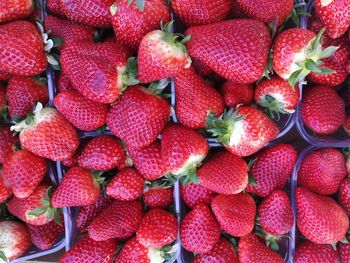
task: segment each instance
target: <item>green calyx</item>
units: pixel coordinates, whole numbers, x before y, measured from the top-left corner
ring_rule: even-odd
[[[130,57],[127,62],[126,69],[124,73],[122,75],[123,88],[122,91],[125,91],[128,86],[133,86],[139,84],[140,82],[137,78],[138,67],[137,64],[137,58],[135,57]]]
[[[163,25],[162,21],[161,24],[161,29],[163,33],[162,38],[162,40],[181,49],[185,54],[188,54],[188,52],[185,46],[185,43],[189,41],[191,37],[190,35],[186,36],[180,33],[172,33],[172,31],[174,20],[173,20]]]
[[[3,251],[0,250],[0,259],[4,261],[5,262],[9,262],[9,260],[6,256]]]
[[[172,245],[170,245],[160,248],[159,253],[160,251],[160,257],[164,259],[167,262],[171,263],[176,261],[175,254],[178,248],[178,245],[176,244]]]
[[[255,227],[255,234],[260,237],[264,239],[267,246],[271,248],[272,250],[277,251],[279,250],[279,246],[278,241],[282,238],[284,237],[291,238],[287,235],[283,235],[275,236],[265,232],[260,228],[259,223],[257,223]]]
[[[184,186],[190,183],[198,184],[199,182],[198,176],[197,173],[197,166],[200,164],[196,163],[192,163],[192,164],[188,166],[180,173],[175,175],[176,174],[170,174],[166,176],[167,178],[172,184],[176,183],[177,179],[178,181],[179,179]]]
[[[127,6],[129,7],[134,2],[136,2],[136,6],[140,11],[144,11],[145,3],[145,1],[143,0],[135,0],[137,1],[132,0],[128,0]]]
[[[173,176],[175,175],[168,174],[158,179],[150,181],[147,180],[145,183],[145,187],[146,189],[159,188],[168,188],[173,187],[177,179]]]
[[[258,102],[259,105],[265,108],[266,112],[271,118],[279,120],[280,118],[280,113],[283,114],[288,114],[293,112],[289,110],[288,111],[284,108],[285,106],[285,104],[284,103],[277,100],[273,97],[269,95],[265,95],[265,97]]]
[[[164,90],[170,83],[170,79],[163,79],[158,81],[150,83],[147,89],[148,92],[155,95],[164,95],[162,94]]]

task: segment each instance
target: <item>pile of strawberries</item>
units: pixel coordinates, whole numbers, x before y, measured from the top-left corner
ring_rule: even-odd
[[[327,262],[350,262],[346,233],[349,226],[350,186],[344,157],[339,150],[329,148],[317,150],[304,159],[298,174],[299,187],[295,190],[297,222],[286,190],[299,155],[291,144],[272,142],[283,130],[285,119],[291,119],[300,101],[301,118],[310,132],[323,135],[350,131],[346,108],[350,106],[350,92],[345,88],[350,66],[349,53],[350,0],[315,0],[315,11],[310,19],[310,30],[295,27],[306,5],[287,0],[248,1],[244,0],[172,0],[169,5],[163,0],[47,0],[48,15],[42,21],[36,18],[39,12],[32,0],[15,1],[0,0],[0,111],[3,123],[0,129],[0,262],[19,258],[33,245],[43,250],[52,248],[63,237],[64,225],[63,207],[78,208],[74,223],[79,232],[77,242],[60,258],[60,262],[84,262],[151,263],[180,260],[183,247],[194,256],[185,260],[192,262],[284,262],[287,258],[285,243],[291,243],[288,234],[296,223],[300,233],[306,240],[298,245],[295,255],[296,262]],[[53,162],[63,163],[64,177],[55,185]],[[189,211],[182,218],[178,195]],[[214,139],[224,147],[212,147],[207,138]],[[339,192],[339,204],[330,196]],[[172,89],[173,107],[169,101],[170,85]],[[54,74],[46,74],[47,64]],[[340,254],[329,244],[339,247]],[[52,76],[55,80],[56,90],[52,86]]]

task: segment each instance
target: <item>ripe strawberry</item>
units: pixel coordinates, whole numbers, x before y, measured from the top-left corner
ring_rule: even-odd
[[[223,99],[218,91],[199,76],[195,71],[193,67],[182,70],[180,74],[174,78],[175,84],[176,107],[175,109],[177,118],[181,124],[187,127],[195,129],[200,129],[205,127],[206,119],[208,113],[211,112],[215,115],[218,116],[222,114],[224,110],[224,104]]]
[[[48,89],[46,84],[34,78],[15,76],[9,80],[6,93],[8,104],[9,113],[12,119],[18,117],[24,118],[26,115],[34,109],[36,102],[40,102],[44,105],[49,101],[48,93]]]
[[[190,56],[201,61],[207,65],[218,74],[236,83],[245,84],[249,84],[258,80],[263,74],[267,62],[268,52],[271,40],[268,28],[262,23],[256,20],[240,19],[235,19],[208,25],[198,26],[187,29],[184,35],[190,35],[191,39],[186,44]]]
[[[13,260],[17,258],[27,251],[28,248],[31,247],[31,242],[30,235],[27,229],[24,224],[15,221],[11,221],[5,220],[7,221],[0,221],[0,233],[1,231],[0,240],[1,254],[3,254],[5,258],[9,260]],[[5,260],[2,262],[6,262]]]
[[[145,182],[143,177],[135,170],[132,168],[125,168],[117,173],[113,178],[106,188],[106,192],[108,196],[112,197],[115,199],[123,201],[130,201],[135,200],[143,194],[144,186]]]
[[[238,84],[231,81],[227,81],[221,86],[220,91],[224,100],[225,106],[229,108],[235,107],[242,104],[244,105],[248,105],[253,103],[254,97],[254,90],[252,85],[244,84]]]
[[[10,79],[12,76],[10,73],[8,73],[0,71],[0,81],[2,81]]]
[[[170,106],[168,101],[162,98],[155,93],[157,91],[150,89],[146,89],[141,86],[135,86],[128,89],[117,103],[110,110],[107,117],[107,124],[113,134],[125,141],[126,145],[130,147],[142,147],[151,144],[157,137],[170,117]]]
[[[47,0],[47,1],[46,5],[49,11],[60,16],[61,17],[65,17],[65,15],[63,11],[60,6],[61,4],[60,5],[61,0]]]
[[[0,169],[0,203],[1,203],[5,202],[7,198],[9,198],[12,194],[12,190],[10,184],[7,179],[4,175],[3,173],[3,169],[1,167]]]
[[[212,133],[216,137],[218,141],[222,143],[227,150],[236,155],[241,156],[247,156],[252,154],[264,147],[267,143],[275,138],[279,134],[279,129],[265,114],[253,107],[247,106],[237,108],[236,112],[232,107],[229,111],[225,112],[223,116],[216,118],[211,115],[208,116],[207,121],[208,132]]]
[[[211,205],[212,210],[222,229],[226,232],[235,237],[241,237],[251,233],[254,227],[256,212],[256,205],[254,200],[249,194],[243,193],[232,195],[224,195],[220,194],[213,198]]]
[[[87,235],[83,237],[82,236],[81,240],[61,257],[59,262],[62,263],[79,262],[84,263],[93,262],[108,263],[112,263],[117,247],[117,240],[111,239],[104,241],[96,241],[92,239]]]
[[[350,135],[350,114],[347,114],[346,117],[344,124],[343,122],[343,127],[346,132]]]
[[[133,1],[121,0],[115,0],[114,4],[110,8],[112,19],[112,23],[116,38],[124,45],[136,52],[143,37],[148,33],[159,28],[161,22],[164,24],[171,20],[170,11],[164,0]]]
[[[193,59],[192,57],[192,65],[199,76],[200,75],[201,77],[205,77],[209,75],[214,73],[206,64],[201,61],[197,59]]]
[[[180,237],[184,248],[189,251],[197,253],[205,253],[211,250],[214,246],[220,239],[220,227],[214,216],[207,205],[203,204],[199,204],[193,208],[190,212],[186,214],[182,221],[180,228]]]
[[[173,187],[166,187],[168,188],[162,187],[154,187],[150,189],[148,189],[143,193],[142,200],[145,206],[149,209],[160,208],[165,209],[169,207],[173,202]]]
[[[348,158],[347,156],[346,165],[347,174],[350,175],[350,155]]]
[[[307,240],[305,240],[299,245],[298,246],[295,252],[295,263],[321,262],[327,263],[331,263],[340,262],[339,252],[333,249],[331,245],[316,244],[311,242]]]
[[[207,142],[202,135],[191,129],[177,124],[168,124],[163,131],[161,143],[161,155],[163,161],[170,173],[180,178],[185,184],[191,181],[196,181],[196,169],[207,156],[209,147]]]
[[[57,92],[69,91],[73,91],[76,89],[74,89],[70,80],[67,74],[65,74],[62,70],[58,78],[57,85]]]
[[[198,171],[199,184],[204,187],[214,192],[227,195],[240,193],[245,189],[248,184],[248,166],[245,161],[241,158],[227,151],[223,151],[216,154],[210,157],[208,161],[202,165]]]
[[[348,215],[350,215],[350,179],[347,178],[342,181],[342,182],[339,189],[338,198],[339,202],[343,208],[344,208]]]
[[[114,200],[110,205],[105,208],[99,216],[92,221],[88,228],[89,236],[93,239],[97,241],[101,241],[111,239],[111,238],[124,239],[131,237],[136,231],[142,219],[143,215],[143,209],[141,203],[137,201],[132,201],[128,202],[116,200]]]
[[[346,243],[339,242],[338,245],[338,249],[340,256],[341,261],[339,262],[350,262],[350,244]],[[349,240],[349,236],[347,236],[348,241]]]
[[[329,148],[324,148],[313,152],[310,154],[302,161],[300,169],[298,173],[298,184],[303,186],[316,193],[324,195],[329,195],[333,194],[337,192],[341,183],[343,179],[346,175],[345,161],[343,156],[341,152],[335,149]]]
[[[214,193],[208,189],[198,184],[192,183],[186,185],[180,184],[180,195],[183,201],[188,207],[192,208],[196,205],[202,203],[206,204],[210,204],[215,195],[215,193]]]
[[[198,263],[217,262],[223,262],[238,263],[238,258],[231,244],[227,239],[223,238],[221,238],[214,246],[211,250],[206,253],[200,254],[195,257],[193,261],[193,263]]]
[[[39,102],[32,115],[27,118],[26,120],[22,121],[11,127],[10,129],[20,133],[20,141],[23,148],[35,154],[36,155],[50,159],[54,161],[58,161],[68,159],[73,156],[79,144],[79,140],[76,131],[62,115],[56,110],[52,108],[42,108],[42,106]]]
[[[349,226],[349,219],[343,208],[335,202],[332,198],[316,194],[303,187],[298,187],[296,191],[297,222],[297,225],[301,234],[311,241],[318,244],[333,244],[343,239]]]
[[[44,44],[41,36],[35,26],[29,22],[25,21],[15,21],[0,26],[0,71],[22,76],[33,76],[39,74],[44,71],[47,65],[47,60],[44,48]]]
[[[12,150],[12,148],[14,144],[17,140],[17,137],[13,136],[13,135],[10,131],[9,127],[4,125],[0,125],[0,164],[3,164],[5,158]]]
[[[6,116],[7,106],[6,89],[1,83],[0,81],[0,115],[5,116]]]
[[[319,0],[315,0],[314,4],[317,15],[325,26],[327,35],[333,38],[337,38],[343,35],[346,31],[350,25],[350,9],[349,11],[350,2],[349,0],[331,1]]]
[[[10,0],[2,0],[0,4],[0,23],[2,23],[14,20],[19,20],[27,17],[33,12],[34,8],[34,4],[33,0],[12,1]]]
[[[341,127],[345,120],[345,103],[333,88],[326,86],[317,86],[309,88],[305,91],[303,95],[303,99],[301,107],[301,116],[305,125],[309,128],[315,133],[324,135],[331,134],[335,132]]]

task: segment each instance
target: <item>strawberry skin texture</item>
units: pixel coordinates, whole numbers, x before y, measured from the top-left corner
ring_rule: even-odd
[[[44,105],[46,105],[49,99],[47,85],[33,78],[16,76],[14,76],[9,80],[6,93],[7,97],[9,113],[12,119],[16,116],[24,118],[28,113],[32,111],[34,107],[36,102],[40,102]]]
[[[0,242],[1,250],[9,260],[13,260],[17,258],[23,254],[31,246],[31,242],[30,235],[27,229],[24,224],[14,221],[10,221],[6,220],[0,222]]]
[[[157,137],[162,130],[169,119],[170,113],[170,106],[168,101],[158,96],[151,94],[142,86],[133,86],[126,91],[118,102],[110,110],[107,117],[107,124],[113,134],[124,141],[128,147],[142,147],[151,144]]]
[[[192,208],[196,205],[202,203],[206,204],[210,204],[215,195],[215,193],[204,187],[198,184],[192,183],[186,185],[180,184],[181,197],[183,201],[188,207]]]
[[[86,236],[82,237],[81,240],[61,257],[59,262],[62,263],[80,262],[83,263],[97,262],[102,263],[112,263],[117,247],[117,240],[111,239],[104,241],[95,241],[86,235]]]
[[[0,81],[2,81],[10,79],[12,76],[10,73],[8,73],[0,71]]]
[[[169,207],[173,202],[173,187],[165,188],[158,187],[160,188],[155,187],[150,189],[146,192],[143,193],[142,200],[145,206],[150,209],[159,208],[165,209]]]
[[[292,228],[294,221],[292,209],[288,196],[284,191],[280,190],[276,190],[267,197],[262,201],[258,209],[259,223],[262,229],[267,233],[274,235],[282,235],[288,233]]]
[[[341,127],[345,120],[345,103],[333,88],[326,86],[316,86],[308,89],[304,92],[303,99],[301,107],[301,114],[304,124],[314,132],[318,134],[326,135],[331,134],[335,132]]]
[[[3,164],[5,158],[12,150],[12,148],[17,139],[11,132],[9,127],[4,125],[1,125],[0,128],[0,164]]]
[[[257,186],[249,185],[248,184],[247,191],[255,194],[260,197],[265,197],[272,193],[275,189],[283,189],[290,177],[295,164],[297,160],[297,153],[294,148],[290,145],[286,144],[279,144],[265,149],[258,153],[256,159],[250,169],[250,173],[257,183]]]
[[[133,237],[127,241],[119,253],[117,254],[115,262],[118,263],[126,263],[124,262],[131,263],[151,263],[151,261],[148,255],[149,249],[144,246],[137,241],[136,237]]]
[[[304,240],[297,248],[295,254],[295,263],[321,262],[328,263],[336,263],[340,262],[340,259],[339,252],[333,249],[331,245],[317,244],[311,242],[307,240]],[[346,261],[341,261],[344,262],[348,262]]]
[[[216,91],[214,87],[210,85],[196,73],[193,67],[182,70],[180,74],[174,78],[175,84],[176,107],[175,109],[177,118],[182,125],[194,129],[200,129],[205,127],[206,119],[208,112],[212,112],[217,116],[221,115],[224,110],[224,104],[223,99],[218,91]]]
[[[236,107],[236,106],[241,104],[246,105],[252,104],[254,99],[254,89],[252,85],[244,84],[238,84],[231,81],[227,81],[220,87],[220,91],[222,96],[223,97],[225,106],[229,108]]]
[[[7,200],[6,199],[10,197],[12,193],[12,190],[10,184],[4,175],[3,170],[1,167],[0,172],[0,203],[2,203]]]
[[[171,17],[169,8],[163,0],[152,0],[144,1],[145,5],[143,11],[138,9],[135,2],[128,6],[128,0],[116,0],[110,8],[112,17],[112,23],[116,38],[124,45],[128,47],[133,51],[137,51],[143,37],[148,33],[159,28],[161,21],[164,25],[171,20]]]
[[[67,74],[65,74],[62,70],[58,78],[57,85],[57,90],[58,92],[69,91],[73,91],[76,89],[74,89],[70,80]]]
[[[35,155],[30,152],[26,150],[19,150],[9,154],[5,159],[3,168],[4,174],[9,182],[11,186],[12,190],[14,194],[17,198],[26,198],[30,196],[35,190],[38,186],[48,171],[48,165],[45,159]]]
[[[141,203],[137,201],[131,201],[129,202],[114,200],[110,205],[106,207],[98,217],[90,224],[88,228],[89,236],[93,239],[97,241],[101,241],[106,240],[113,238],[121,239],[125,239],[130,237],[136,232],[143,217],[143,209]]]
[[[225,20],[230,12],[231,8],[231,1],[229,0],[209,1],[211,0],[192,0],[188,1],[184,0],[172,0],[171,3],[171,7],[172,9],[185,25],[189,27],[199,25],[211,24]]]
[[[339,202],[341,205],[346,211],[349,216],[350,214],[350,179],[347,178],[342,181],[342,182],[339,189],[338,198]]]
[[[349,219],[344,209],[333,200],[332,198],[314,193],[303,187],[298,187],[296,191],[297,222],[298,228],[302,235],[312,242],[319,244],[333,244],[343,239],[349,226]]]
[[[214,216],[207,205],[203,204],[199,204],[186,214],[182,221],[180,228],[180,237],[184,248],[189,251],[197,253],[205,253],[211,250],[214,246],[220,239],[220,227]]]
[[[245,189],[248,184],[248,166],[245,161],[241,158],[229,152],[225,151],[216,154],[210,158],[207,162],[202,165],[198,171],[199,184],[204,187],[214,192],[227,195],[240,193]]]
[[[340,254],[341,263],[342,262],[350,262],[350,245],[345,243],[339,242],[337,247]],[[349,236],[347,236],[348,241],[349,240]]]
[[[14,20],[19,20],[27,17],[33,12],[34,8],[34,4],[33,0],[24,0],[20,1],[6,0],[2,0],[0,4],[0,23],[2,23]]]
[[[335,149],[329,148],[326,148],[315,151],[309,155],[302,161],[300,169],[298,173],[298,184],[303,186],[316,193],[324,195],[330,195],[336,193],[338,190],[342,181],[347,174],[345,165],[345,161],[343,156],[341,152]]]
[[[221,227],[221,229],[235,237],[241,237],[251,233],[254,227],[254,221],[256,214],[256,205],[254,200],[249,194],[243,193],[233,195],[224,195],[220,194],[213,198],[211,205],[212,210]]]
[[[201,61],[197,59],[191,58],[192,60],[192,64],[191,64],[194,68],[198,75],[202,76],[200,77],[205,77],[209,75],[214,73],[212,69],[209,68],[206,64]]]
[[[191,27],[185,33],[185,35],[191,35],[191,39],[185,44],[190,56],[201,61],[207,65],[218,74],[236,83],[245,84],[250,84],[258,80],[263,74],[267,61],[268,52],[271,40],[268,28],[262,23],[256,20],[244,19],[235,19],[208,25]]]
[[[6,94],[6,89],[0,82],[0,111],[1,113],[6,112],[7,101]]]

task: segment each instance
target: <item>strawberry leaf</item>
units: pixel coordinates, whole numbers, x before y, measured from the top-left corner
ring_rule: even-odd
[[[144,0],[136,0],[136,6],[140,11],[144,11],[145,4]]]
[[[257,183],[254,177],[249,173],[248,174],[248,179],[249,185],[256,186],[257,186]]]
[[[9,260],[6,256],[3,251],[0,251],[0,259],[4,261],[5,262],[9,262]]]
[[[45,207],[41,206],[43,207],[38,207],[29,211],[28,214],[28,215],[39,216],[45,214],[47,211],[48,213],[47,207]]]
[[[315,73],[320,74],[322,71],[321,70],[316,63],[316,62],[311,59],[307,59],[309,60],[306,60],[305,65],[306,69],[307,69]]]
[[[339,47],[334,46],[330,46],[328,47],[322,51],[320,55],[319,56],[320,59],[327,58],[333,55],[339,48]]]

